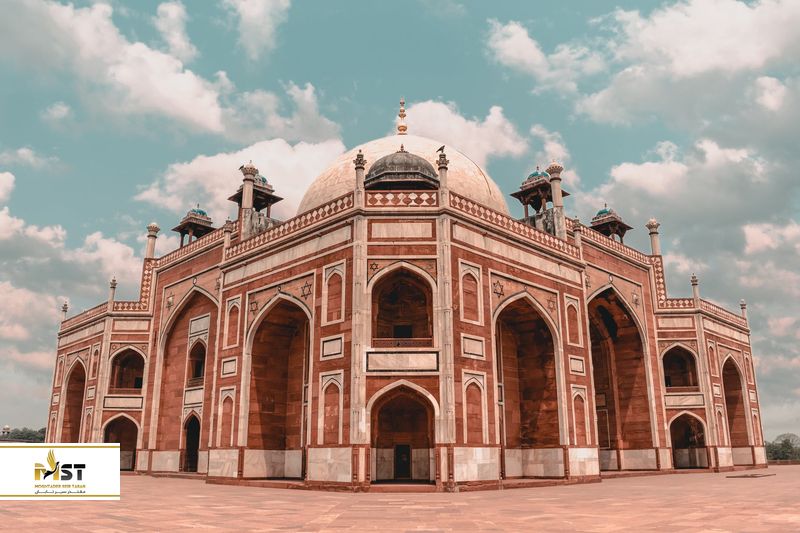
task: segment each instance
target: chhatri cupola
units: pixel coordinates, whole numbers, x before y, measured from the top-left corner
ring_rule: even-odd
[[[271,217],[271,206],[276,203],[282,200],[282,198],[274,194],[274,188],[254,165],[251,160],[247,164],[243,165],[239,168],[245,179],[252,178],[253,183],[252,192],[252,208],[259,212],[266,209],[266,217]],[[244,182],[233,195],[227,199],[236,203],[240,208],[243,206],[244,190]]]
[[[624,242],[624,236],[628,230],[634,229],[625,223],[615,210],[609,208],[606,203],[591,220],[590,227],[596,231],[611,238],[618,237],[620,243]]]
[[[283,199],[274,194],[274,188],[259,171],[251,160],[239,168],[243,175],[242,184],[234,195],[228,198],[239,206],[239,218],[241,226],[240,230],[243,238],[265,231],[280,222],[272,218],[271,207]]]
[[[554,160],[544,171],[537,167],[523,182],[518,190],[510,195],[522,203],[524,210],[524,216],[523,221],[536,228],[564,239],[566,238],[566,229],[563,210],[563,197],[570,195],[561,188],[561,174],[563,167]],[[533,208],[533,215],[530,214],[530,208]]]
[[[190,209],[177,226],[171,230],[181,234],[181,247],[192,242],[214,230],[211,219],[205,210],[201,209],[199,204],[194,208]],[[188,242],[184,241],[188,235]]]

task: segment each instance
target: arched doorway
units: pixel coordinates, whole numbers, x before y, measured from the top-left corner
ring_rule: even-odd
[[[372,481],[377,482],[418,482],[427,483],[435,480],[435,470],[432,464],[434,453],[434,415],[431,403],[418,392],[406,386],[400,386],[384,394],[372,407],[370,412],[372,469]]]
[[[708,458],[706,448],[706,441],[704,425],[701,420],[685,412],[674,419],[670,425],[670,435],[672,444],[673,464],[676,469],[708,468]]]
[[[432,290],[430,285],[417,274],[405,268],[398,268],[378,280],[372,290],[372,347],[426,347],[433,346],[433,325]]]
[[[109,385],[109,394],[141,394],[141,390],[143,385],[144,363],[144,359],[141,354],[133,350],[125,350],[112,358]]]
[[[655,454],[639,454],[632,450],[653,450],[653,442],[647,373],[642,335],[634,317],[620,297],[611,287],[597,294],[589,303],[590,336],[596,401],[596,412],[600,465],[602,470],[635,469],[655,469],[657,465]]]
[[[696,363],[693,355],[687,350],[679,346],[675,346],[666,352],[662,358],[665,386],[668,392],[684,392],[699,391]]]
[[[188,417],[184,425],[184,456],[183,460],[182,471],[189,472],[197,472],[198,468],[198,463],[200,436],[200,420],[193,414]]]
[[[518,298],[504,307],[496,319],[495,335],[498,370],[502,390],[501,433],[503,440],[503,469],[505,478],[522,477],[558,477],[563,475],[562,454],[540,451],[547,448],[554,450],[560,445],[559,408],[554,336],[543,316],[528,298]]]
[[[251,449],[268,451],[271,458],[265,466],[266,471],[257,473],[256,477],[281,478],[303,478],[305,474],[303,450],[306,445],[307,409],[307,387],[308,361],[310,346],[309,317],[299,305],[286,299],[279,299],[261,319],[253,337],[251,355],[250,401],[247,446]]]
[[[209,423],[211,394],[211,388],[202,386],[210,381],[213,365],[202,365],[202,375],[195,381],[189,381],[194,374],[190,365],[190,354],[199,344],[203,353],[203,362],[207,357],[213,359],[213,352],[206,353],[206,347],[201,340],[205,337],[212,339],[216,337],[217,311],[217,304],[205,293],[196,288],[180,304],[164,331],[160,378],[155,384],[158,392],[158,400],[156,440],[156,451],[170,451],[170,468],[182,468],[185,463],[185,428],[175,421],[182,420],[186,409],[197,408],[199,424]],[[201,441],[201,449],[205,450],[208,440]]]
[[[138,428],[135,422],[126,416],[118,416],[107,423],[104,432],[104,442],[109,443],[120,443],[120,470],[134,470],[135,466],[135,460],[138,432]]]
[[[728,441],[732,448],[740,448],[749,446],[749,441],[745,408],[744,392],[742,384],[742,376],[736,364],[733,359],[729,357],[723,365],[722,376],[729,437]],[[734,452],[734,463],[736,455]]]
[[[61,442],[80,442],[82,416],[85,393],[86,377],[86,373],[84,365],[79,360],[73,366],[68,378],[64,393],[64,412],[62,428]]]

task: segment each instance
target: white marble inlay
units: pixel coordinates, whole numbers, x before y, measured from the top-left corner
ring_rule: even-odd
[[[369,372],[380,371],[434,371],[438,370],[438,354],[435,352],[371,352],[367,354],[367,369]]]

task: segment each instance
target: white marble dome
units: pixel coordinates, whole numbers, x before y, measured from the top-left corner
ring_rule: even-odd
[[[355,189],[355,171],[353,162],[359,149],[367,160],[366,172],[369,172],[370,166],[382,157],[398,151],[402,143],[405,150],[424,158],[437,168],[437,149],[443,145],[449,162],[448,169],[448,184],[451,191],[504,214],[508,214],[508,208],[502,193],[497,185],[486,172],[464,154],[445,143],[423,137],[411,135],[393,135],[371,141],[359,146],[340,156],[313,181],[300,202],[298,213],[302,213],[324,204]]]

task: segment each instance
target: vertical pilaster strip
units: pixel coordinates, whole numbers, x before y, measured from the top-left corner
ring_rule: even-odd
[[[443,443],[455,443],[456,426],[455,421],[455,395],[454,379],[455,375],[453,345],[453,297],[450,237],[451,220],[448,215],[441,215],[439,219],[439,229],[437,249],[438,260],[437,281],[439,296],[439,308],[436,312],[441,363],[440,384],[440,401],[441,405],[438,442]]]
[[[353,276],[352,317],[351,378],[350,410],[351,416],[350,424],[351,430],[350,440],[352,444],[369,444],[366,420],[366,384],[364,364],[366,353],[366,334],[365,321],[369,318],[364,315],[368,297],[367,291],[366,254],[367,226],[365,217],[359,213],[354,219]]]

